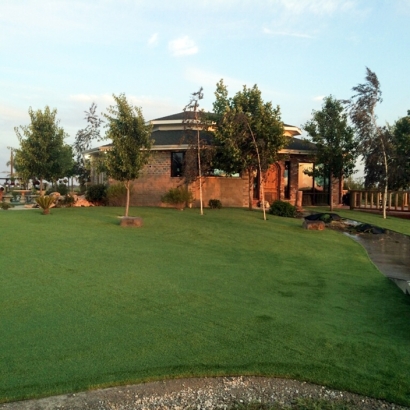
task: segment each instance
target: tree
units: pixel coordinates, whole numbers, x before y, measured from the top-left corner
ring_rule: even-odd
[[[98,116],[96,113],[97,106],[93,102],[89,110],[90,111],[85,111],[87,124],[86,128],[82,129],[78,131],[73,146],[76,160],[75,169],[75,175],[77,175],[81,186],[84,187],[86,182],[88,182],[90,177],[90,167],[88,162],[84,157],[84,152],[91,148],[92,141],[100,139],[100,127],[103,121]]]
[[[217,151],[215,159],[219,168],[223,169],[228,174],[248,172],[249,209],[252,210],[254,174],[260,168],[260,179],[261,189],[263,194],[263,173],[267,171],[270,165],[277,161],[277,154],[285,143],[284,130],[280,115],[280,109],[278,105],[275,109],[270,101],[266,103],[262,100],[261,92],[255,84],[251,89],[244,86],[242,91],[238,92],[233,98],[228,98],[228,90],[221,79],[215,92],[216,100],[213,105],[217,121],[217,128],[215,132],[215,143]]]
[[[186,135],[189,145],[185,158],[184,170],[183,174],[187,183],[193,182],[199,180],[200,214],[203,215],[203,193],[202,189],[203,182],[202,178],[204,174],[208,173],[211,165],[213,152],[212,147],[207,144],[201,136],[209,130],[210,122],[203,110],[199,110],[199,102],[203,97],[203,90],[202,86],[197,92],[192,93],[189,103],[184,108],[185,117],[183,121]]]
[[[348,125],[348,116],[344,109],[342,102],[333,98],[331,95],[325,98],[321,110],[312,112],[312,119],[305,123],[303,127],[317,147],[316,156],[316,162],[323,166],[314,168],[324,178],[329,178],[330,204],[330,210],[333,211],[333,200],[332,189],[335,177],[341,180],[348,177],[354,172],[355,162],[357,155],[357,143],[354,138],[354,129]]]
[[[366,179],[373,172],[372,167],[376,164],[382,164],[382,176],[378,183],[381,188],[384,188],[383,203],[383,218],[386,218],[386,209],[388,185],[389,173],[389,155],[388,136],[389,138],[388,128],[377,126],[377,117],[375,111],[377,104],[382,102],[380,84],[376,74],[366,67],[366,72],[365,83],[359,84],[352,89],[356,94],[351,97],[347,102],[351,120],[354,125],[358,139],[358,147],[360,154],[364,157]]]
[[[56,119],[57,109],[52,110],[46,105],[44,112],[40,110],[34,111],[29,107],[29,114],[31,122],[28,126],[15,127],[15,131],[20,143],[20,148],[16,150],[15,160],[16,170],[24,175],[38,178],[40,181],[40,193],[43,194],[43,179],[54,180],[64,176],[69,170],[64,167],[68,166],[69,146],[64,143],[64,139],[67,135]],[[63,164],[59,164],[63,159]]]
[[[124,94],[120,94],[119,96],[113,95],[116,105],[108,107],[108,114],[103,114],[107,121],[107,126],[106,139],[112,139],[112,147],[107,152],[104,159],[107,175],[123,183],[127,191],[125,213],[125,217],[128,217],[130,197],[130,185],[132,181],[138,178],[141,171],[148,161],[151,155],[151,147],[153,142],[151,138],[151,125],[146,124],[140,108],[129,104]]]
[[[407,115],[396,121],[392,128],[393,145],[395,149],[391,175],[391,180],[389,180],[389,186],[395,189],[404,188],[408,188],[410,185],[410,110],[408,110]]]

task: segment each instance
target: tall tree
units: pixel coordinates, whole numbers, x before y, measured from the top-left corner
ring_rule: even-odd
[[[329,178],[330,210],[333,210],[333,185],[336,177],[340,182],[344,178],[348,177],[354,172],[355,162],[357,155],[357,143],[354,138],[354,129],[348,125],[348,116],[344,109],[342,102],[334,98],[331,95],[325,98],[321,110],[312,112],[312,118],[302,126],[311,138],[312,142],[316,144],[316,163],[323,165],[314,169],[324,178]]]
[[[111,106],[107,109],[108,113],[103,115],[107,121],[107,126],[106,139],[112,140],[112,147],[107,152],[105,156],[104,163],[108,175],[114,179],[123,183],[127,191],[125,213],[128,218],[130,197],[130,190],[131,182],[139,177],[141,171],[148,161],[151,155],[151,148],[153,141],[151,138],[151,125],[146,124],[142,113],[141,108],[132,106],[127,100],[123,93],[118,96],[112,95],[117,105]]]
[[[20,143],[20,148],[16,150],[15,160],[16,168],[19,172],[32,177],[37,177],[40,181],[40,193],[43,194],[43,179],[53,180],[64,176],[70,170],[62,168],[59,163],[63,157],[66,158],[68,154],[68,146],[64,143],[64,139],[67,135],[62,127],[59,126],[59,122],[56,118],[57,113],[57,109],[51,110],[47,105],[43,111],[39,110],[33,111],[30,106],[29,113],[31,123],[27,126],[14,127]]]
[[[190,183],[195,181],[199,181],[200,210],[200,214],[203,215],[203,175],[209,173],[212,161],[213,151],[213,147],[209,143],[204,136],[209,137],[208,129],[210,128],[211,122],[204,110],[199,109],[199,102],[203,97],[203,89],[201,86],[198,91],[191,94],[190,101],[184,108],[185,117],[183,121],[187,141],[189,145],[185,155],[185,161],[183,174],[186,182]]]
[[[365,173],[366,177],[372,170],[372,165],[381,163],[383,168],[383,176],[379,182],[379,186],[384,189],[383,200],[383,218],[386,218],[386,208],[388,187],[389,163],[390,158],[386,128],[379,127],[377,124],[376,108],[377,104],[382,102],[382,94],[379,81],[376,74],[366,67],[365,83],[359,84],[351,89],[356,93],[347,101],[351,119],[354,125],[358,139],[358,146],[360,154],[363,156],[365,164]]]
[[[277,159],[277,155],[285,142],[283,123],[281,119],[279,105],[275,109],[271,102],[264,102],[260,91],[256,84],[251,88],[245,87],[232,98],[228,98],[228,90],[221,79],[215,93],[216,99],[213,106],[217,121],[217,128],[215,132],[215,142],[217,149],[216,161],[219,167],[229,174],[247,172],[248,176],[249,210],[252,210],[254,175],[260,169],[262,173],[259,179],[263,193],[263,175],[267,170]]]
[[[389,184],[393,189],[406,188],[410,187],[410,110],[408,110],[407,115],[396,121],[392,128],[393,144],[395,149],[391,175],[389,182]]]
[[[94,102],[88,111],[85,111],[85,119],[88,125],[83,129],[79,130],[76,135],[75,141],[73,145],[76,160],[75,169],[75,173],[78,177],[81,186],[84,187],[86,182],[88,182],[90,177],[90,165],[84,157],[84,152],[91,148],[93,141],[100,139],[100,127],[103,122],[96,112],[97,106]]]

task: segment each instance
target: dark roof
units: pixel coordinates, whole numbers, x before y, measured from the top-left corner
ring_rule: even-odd
[[[169,121],[178,120],[182,121],[188,119],[193,119],[195,114],[191,111],[185,111],[187,112],[182,112],[163,117],[157,118],[151,121]],[[213,113],[207,112],[206,114],[208,118],[212,118],[216,115]],[[295,126],[287,124],[282,124],[287,127],[295,127]]]
[[[286,146],[285,149],[288,149],[300,151],[316,151],[316,145],[309,141],[307,141],[293,137]]]
[[[154,145],[173,145],[188,144],[197,137],[196,131],[173,130],[161,131],[163,130],[158,130],[152,132],[151,136],[155,141]],[[212,138],[212,133],[204,131],[200,131],[200,138],[206,142],[210,142]]]
[[[187,112],[182,112],[159,118],[152,120],[155,121],[167,121],[178,120],[193,119],[194,117],[194,113],[191,111],[185,111]]]
[[[160,145],[164,146],[171,145],[190,144],[190,140],[196,140],[196,131],[173,130],[169,130],[165,131],[158,130],[153,132],[151,136],[155,141],[155,145]],[[290,138],[288,144],[283,148],[287,149],[299,151],[316,151],[316,146],[311,142],[296,138]],[[200,131],[200,138],[209,144],[212,140],[212,133],[204,131]]]

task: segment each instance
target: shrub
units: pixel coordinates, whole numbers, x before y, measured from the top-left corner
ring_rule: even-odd
[[[162,202],[171,204],[176,205],[182,204],[189,203],[193,201],[193,196],[191,192],[185,187],[180,187],[176,188],[172,188],[161,198]]]
[[[285,217],[295,217],[297,213],[297,208],[289,203],[284,201],[276,200],[271,205],[270,210],[269,208],[269,213],[273,215]]]
[[[69,193],[71,194],[66,194],[64,198],[61,201],[61,203],[63,206],[70,207],[75,203],[75,198],[73,193]]]
[[[49,214],[50,209],[55,202],[55,198],[54,196],[44,195],[45,196],[40,196],[35,199],[36,203],[43,209],[43,214],[45,215]]]
[[[107,202],[107,186],[104,184],[96,184],[88,187],[85,196],[86,199],[91,202],[105,205]]]
[[[209,208],[214,209],[220,209],[222,208],[222,204],[220,200],[216,199],[210,199],[208,204]]]
[[[65,195],[68,193],[68,189],[67,185],[63,184],[59,184],[56,188],[52,187],[51,187],[46,191],[46,195],[50,195],[51,193],[56,192],[60,193],[60,195]]]
[[[116,184],[110,185],[107,189],[107,200],[109,205],[114,206],[125,206],[126,200],[126,188],[124,184],[118,183]],[[131,190],[130,194],[133,191]]]
[[[1,203],[0,204],[0,208],[4,210],[8,210],[8,209],[13,207],[13,205],[9,203],[3,202]]]

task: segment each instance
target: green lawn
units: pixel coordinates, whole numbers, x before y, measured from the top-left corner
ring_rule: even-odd
[[[173,209],[131,208],[131,214],[144,217],[144,227],[136,229],[119,227],[117,217],[124,209],[103,207],[99,208],[56,209],[48,216],[41,215],[40,210],[0,212],[0,402],[70,392],[111,385],[172,377],[226,375],[266,375],[295,378],[410,405],[410,299],[376,270],[359,244],[332,229],[321,232],[303,230],[301,220],[271,217],[264,223],[261,213],[238,209],[206,210],[206,215],[200,216],[198,210],[177,211]]]

